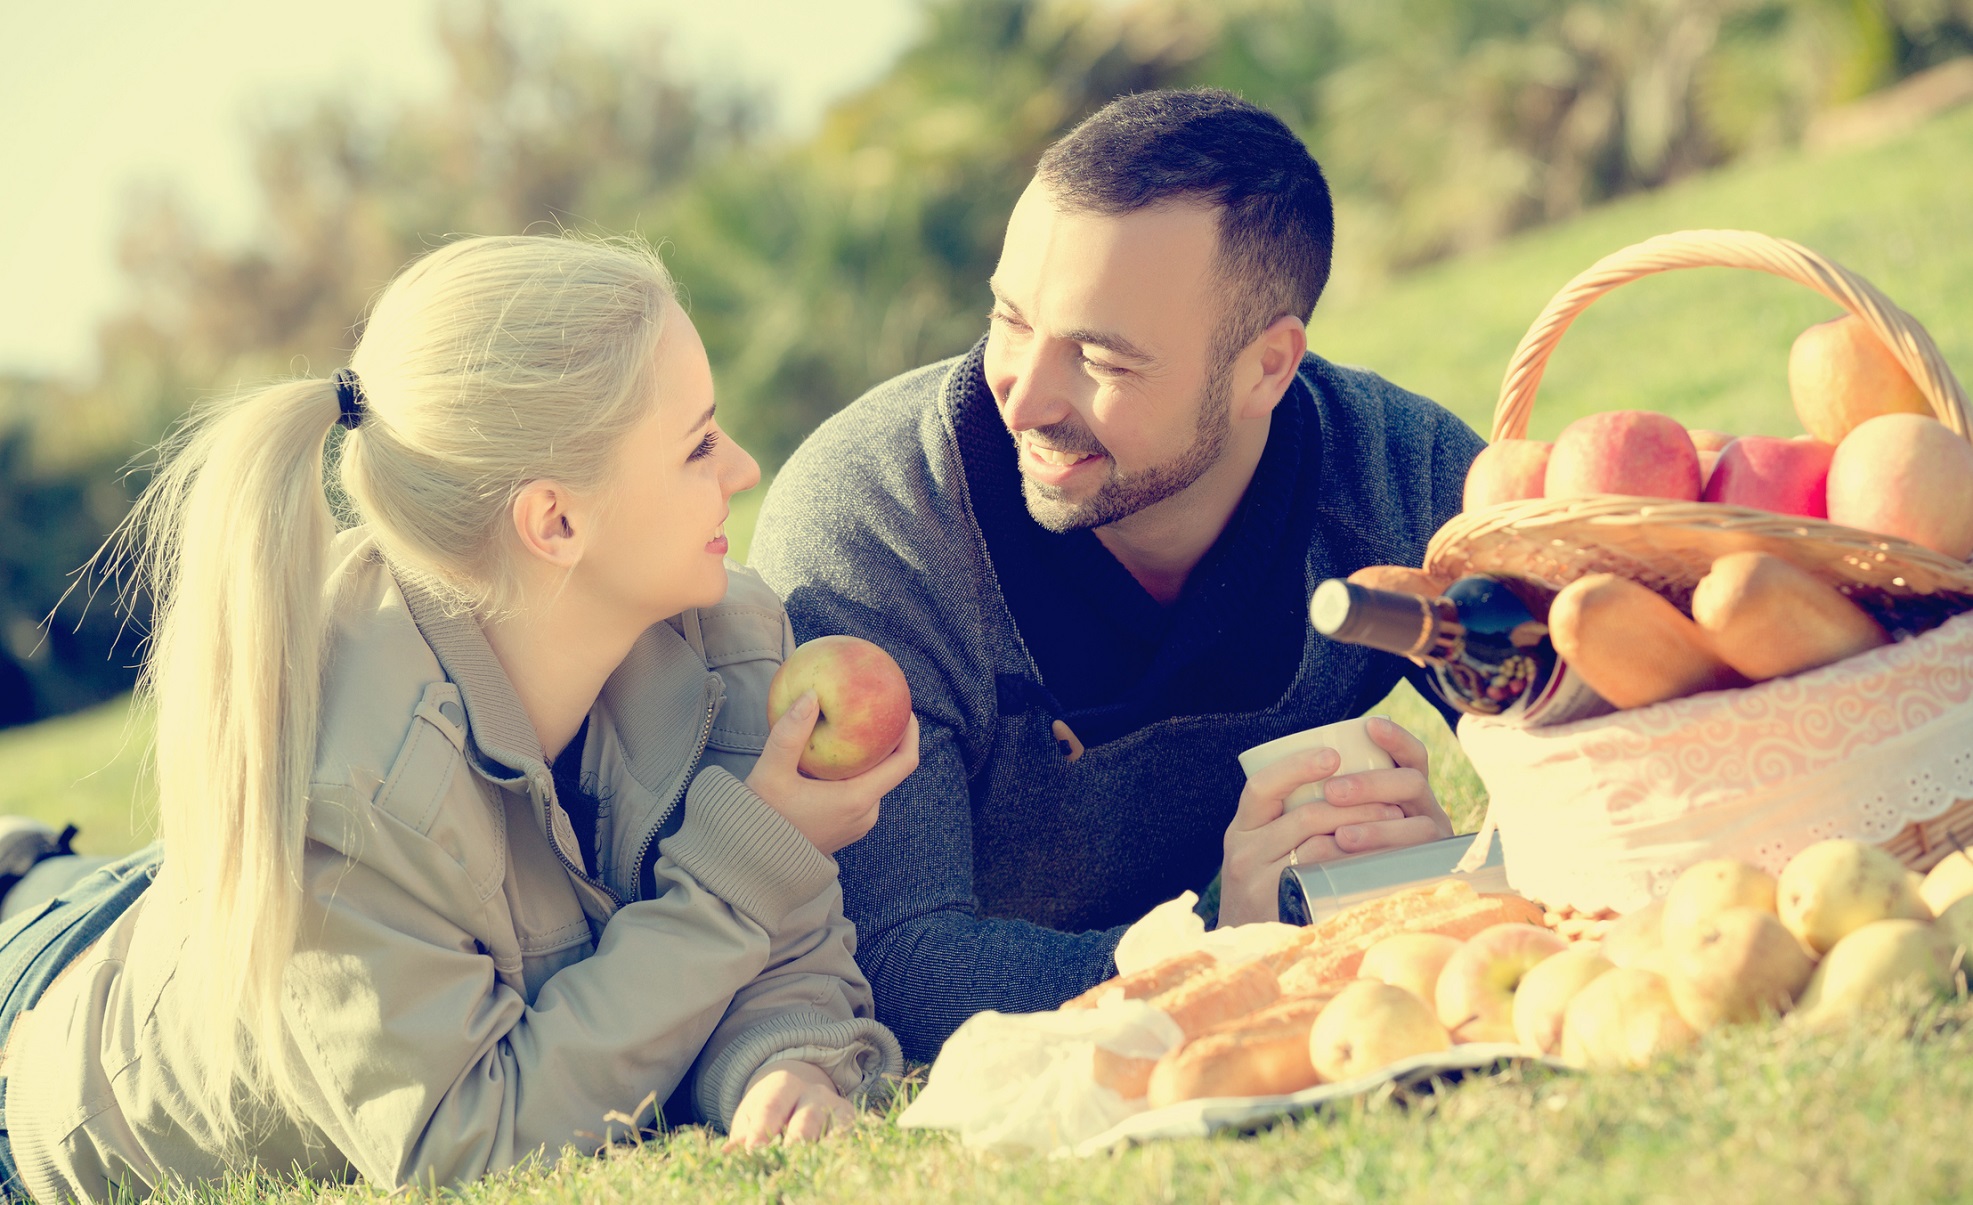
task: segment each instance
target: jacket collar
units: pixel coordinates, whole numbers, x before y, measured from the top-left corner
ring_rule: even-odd
[[[459,688],[468,718],[468,742],[477,769],[499,782],[512,783],[518,778],[546,777],[550,772],[538,737],[505,671],[473,615],[458,611],[420,584],[392,573],[414,621],[449,679]]]

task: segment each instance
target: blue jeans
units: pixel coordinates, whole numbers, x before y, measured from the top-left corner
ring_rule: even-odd
[[[93,943],[136,901],[153,880],[162,861],[162,845],[154,845],[97,869],[51,899],[26,910],[0,926],[0,1045],[5,1043],[18,1016],[34,1006],[60,972]],[[7,1130],[5,1111],[7,1083],[0,1075],[0,1199],[28,1201],[27,1188],[19,1181]]]

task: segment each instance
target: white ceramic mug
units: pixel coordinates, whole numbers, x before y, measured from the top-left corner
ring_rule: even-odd
[[[1369,737],[1367,727],[1369,717],[1360,717],[1290,734],[1247,749],[1238,755],[1238,761],[1249,779],[1262,768],[1286,756],[1309,749],[1334,748],[1342,760],[1336,774],[1348,774],[1396,767],[1393,758]],[[1322,786],[1320,782],[1297,788],[1287,807],[1323,799]]]

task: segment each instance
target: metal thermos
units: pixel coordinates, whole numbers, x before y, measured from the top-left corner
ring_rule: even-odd
[[[1476,835],[1467,834],[1433,842],[1284,869],[1279,886],[1279,914],[1281,921],[1301,925],[1316,924],[1352,905],[1424,883],[1447,879],[1464,879],[1478,892],[1509,892],[1499,840],[1492,842],[1487,860],[1475,871],[1459,875],[1453,870],[1469,849]]]

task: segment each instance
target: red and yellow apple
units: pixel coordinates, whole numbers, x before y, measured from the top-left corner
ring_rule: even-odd
[[[1542,497],[1549,460],[1553,445],[1548,442],[1524,439],[1502,439],[1482,449],[1469,468],[1464,488],[1463,509],[1470,511],[1503,502]]]
[[[1544,496],[1553,499],[1599,494],[1616,494],[1697,501],[1702,483],[1698,453],[1687,431],[1675,420],[1654,412],[1626,410],[1590,414],[1568,425],[1559,435],[1550,454],[1544,484]]]
[[[1512,998],[1523,977],[1538,964],[1570,947],[1568,941],[1551,930],[1532,924],[1510,922],[1493,925],[1472,936],[1446,963],[1436,984],[1435,1003],[1439,1020],[1457,1042],[1515,1042]]]
[[[1826,488],[1834,446],[1811,440],[1800,440],[1763,436],[1745,436],[1731,442],[1720,452],[1700,498],[1704,501],[1759,508],[1785,514],[1817,518],[1827,518]]]
[[[912,710],[910,690],[899,665],[884,649],[869,641],[844,634],[816,638],[798,647],[776,672],[767,691],[769,724],[777,722],[796,700],[809,691],[816,693],[820,714],[797,766],[808,777],[833,780],[854,777],[877,765],[896,748],[906,729]]]
[[[1866,531],[1899,537],[1961,561],[1973,554],[1973,445],[1934,418],[1913,414],[1888,414],[1860,423],[1838,446],[1830,464],[1827,486],[1828,517],[1835,522]]]

